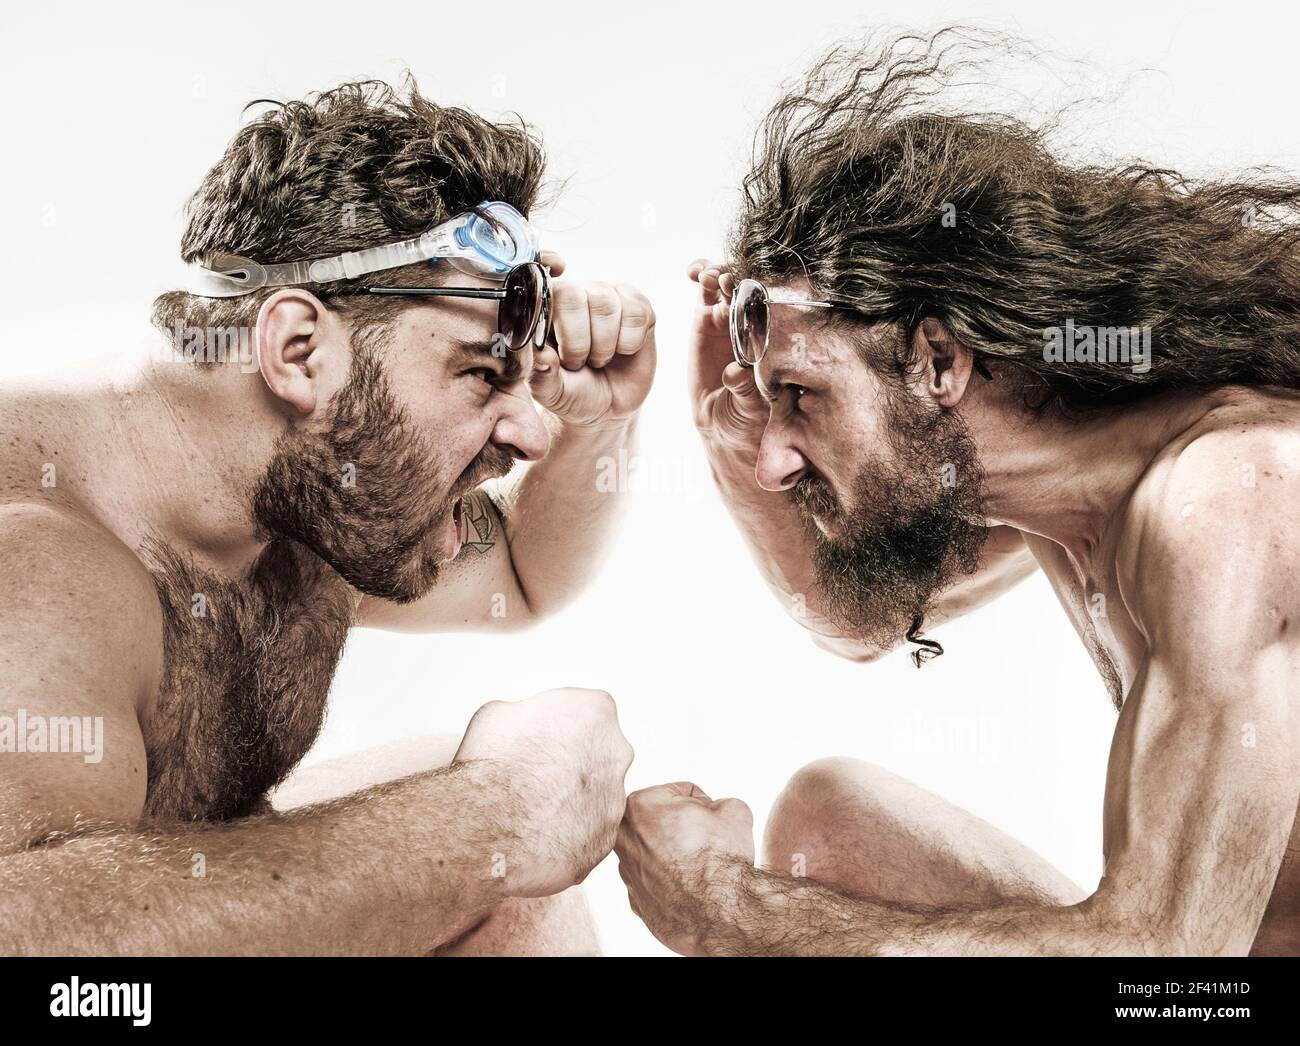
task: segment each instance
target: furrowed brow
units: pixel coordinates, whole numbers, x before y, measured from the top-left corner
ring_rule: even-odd
[[[453,356],[456,362],[472,365],[484,366],[494,361],[499,361],[501,365],[500,374],[501,380],[513,383],[521,378],[524,370],[523,351],[506,351],[504,358],[493,351],[493,345],[452,339]]]
[[[778,365],[772,372],[766,382],[759,383],[756,376],[755,384],[762,399],[769,404],[775,403],[783,390],[793,376],[791,369],[784,365]]]

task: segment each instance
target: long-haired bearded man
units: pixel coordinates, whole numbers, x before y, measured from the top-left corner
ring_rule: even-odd
[[[765,579],[821,648],[863,663],[907,642],[919,663],[943,652],[927,630],[980,607],[1034,571],[1043,570],[1118,708],[1104,801],[1104,877],[1091,894],[993,826],[882,768],[845,756],[823,759],[797,772],[774,806],[757,861],[749,809],[737,799],[714,800],[688,781],[633,793],[616,850],[634,907],[665,944],[690,954],[1238,954],[1300,952],[1300,861],[1294,827],[1300,782],[1300,366],[1300,182],[1274,176],[1200,182],[1145,165],[1081,166],[1062,161],[1041,131],[1012,118],[945,109],[943,99],[974,55],[967,35],[948,31],[875,49],[836,51],[778,103],[762,126],[727,264],[692,264],[700,295],[693,376],[696,419],[723,496]]]

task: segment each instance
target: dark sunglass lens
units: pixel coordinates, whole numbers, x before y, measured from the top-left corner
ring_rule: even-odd
[[[760,360],[766,348],[768,337],[768,302],[764,287],[756,281],[747,281],[737,290],[740,297],[738,305],[739,346],[745,361],[753,366]]]
[[[543,274],[538,266],[531,264],[517,266],[509,273],[504,285],[505,296],[501,303],[499,314],[499,324],[500,332],[510,350],[518,351],[527,345],[540,316],[543,294]]]

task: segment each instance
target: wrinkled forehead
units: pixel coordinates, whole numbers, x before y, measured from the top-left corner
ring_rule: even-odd
[[[769,334],[767,350],[759,364],[757,376],[760,384],[792,382],[798,383],[798,375],[807,376],[842,366],[854,354],[846,339],[833,336],[835,314],[830,310],[777,303],[781,301],[819,300],[806,279],[801,277],[794,280],[766,284],[772,303],[769,309]]]

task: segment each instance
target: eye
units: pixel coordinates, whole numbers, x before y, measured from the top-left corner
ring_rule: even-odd
[[[794,409],[800,409],[804,397],[809,391],[806,387],[794,384],[786,386],[792,396]]]
[[[484,367],[480,367],[467,371],[466,373],[473,376],[485,384],[490,386],[495,384],[497,377],[496,372],[490,368]]]

